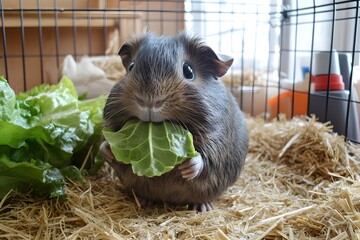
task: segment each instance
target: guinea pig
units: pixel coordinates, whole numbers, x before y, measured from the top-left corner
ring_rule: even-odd
[[[114,131],[118,131],[127,121],[133,118],[138,118],[142,121],[148,121],[157,122],[168,121],[181,125],[192,133],[195,148],[199,156],[186,160],[167,173],[160,176],[152,177],[137,176],[132,171],[131,165],[116,161],[106,140],[101,144],[100,149],[106,161],[112,166],[119,178],[125,190],[130,194],[134,193],[140,201],[142,206],[148,206],[161,202],[173,205],[186,205],[191,209],[199,211],[208,211],[213,209],[212,202],[237,180],[243,167],[248,148],[248,135],[244,116],[235,99],[219,78],[224,75],[232,64],[233,59],[225,56],[218,55],[199,38],[182,33],[172,36],[156,36],[150,33],[146,33],[140,36],[134,37],[120,48],[119,54],[127,71],[126,76],[112,88],[104,108],[104,126]]]

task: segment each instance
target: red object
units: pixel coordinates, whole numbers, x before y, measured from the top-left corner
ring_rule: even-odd
[[[344,85],[342,75],[331,74],[329,75],[324,75],[312,76],[311,80],[314,84],[314,90],[317,91],[326,91],[328,88],[328,82],[330,83],[329,90],[344,90]]]

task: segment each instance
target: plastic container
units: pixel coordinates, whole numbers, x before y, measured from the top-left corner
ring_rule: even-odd
[[[335,51],[329,52],[317,52],[314,57],[313,61],[312,70],[312,76],[328,75],[331,74],[337,75],[341,75],[341,73],[339,61],[339,57],[337,51],[333,50]],[[329,73],[329,63],[331,64]],[[331,63],[330,62],[330,55],[331,57]]]
[[[286,118],[289,119],[294,116],[307,115],[308,100],[309,76],[309,71],[304,72],[304,80],[295,83],[291,80],[283,79],[281,80],[280,85],[281,89],[286,91],[282,92],[277,96],[270,98],[267,103],[268,105],[268,119],[270,120],[277,117],[279,112],[285,114]]]
[[[320,122],[325,122],[330,121],[334,128],[333,130],[339,134],[348,136],[347,137],[351,140],[358,142],[360,142],[359,131],[359,123],[356,108],[356,103],[350,103],[349,113],[347,135],[346,132],[346,121],[349,92],[348,90],[342,90],[338,91],[329,91],[329,98],[326,106],[327,92],[325,91],[315,91],[310,93],[309,100],[310,101],[309,108],[309,114],[315,114]]]
[[[356,104],[355,102],[349,102],[349,90],[345,89],[345,85],[343,81],[343,76],[338,73],[340,68],[338,55],[335,51],[332,55],[330,73],[323,74],[327,68],[329,73],[329,65],[330,59],[326,58],[330,56],[330,53],[320,52],[314,56],[314,68],[321,68],[319,69],[314,69],[312,72],[320,75],[313,75],[311,80],[314,85],[314,91],[311,91],[309,97],[309,114],[315,114],[319,121],[324,122],[330,121],[333,126],[334,131],[341,135],[346,135],[351,140],[358,142],[360,142],[360,137],[359,122]],[[347,112],[349,108],[349,113],[347,118]],[[347,133],[346,130],[346,123],[347,125]],[[326,66],[325,63],[329,64]],[[348,76],[346,76],[347,80]]]
[[[307,115],[308,95],[307,93],[300,92],[286,91],[277,96],[272,98],[268,100],[268,106],[269,120],[274,118],[278,115],[278,111],[279,113],[284,113],[287,119],[289,119],[293,116],[298,115]],[[279,102],[279,112],[278,110],[278,101]],[[294,99],[294,103],[292,102]]]

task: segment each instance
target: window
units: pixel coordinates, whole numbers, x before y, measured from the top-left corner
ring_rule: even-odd
[[[265,3],[263,0],[248,1],[230,0],[222,1],[206,0],[185,0],[185,26],[187,31],[196,33],[205,38],[207,43],[217,52],[222,54],[226,54],[234,58],[234,62],[233,69],[240,69],[244,70],[248,69],[259,70],[273,70],[277,69],[279,60],[279,50],[278,41],[280,34],[280,29],[279,24],[275,22],[280,19],[281,1],[272,0]],[[276,12],[280,14],[269,14]]]

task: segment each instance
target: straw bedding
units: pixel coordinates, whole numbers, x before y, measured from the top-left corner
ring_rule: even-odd
[[[33,199],[26,195],[10,198],[0,203],[0,238],[17,239],[310,239],[360,239],[360,196],[359,167],[360,151],[358,147],[345,141],[341,136],[331,134],[331,125],[317,123],[314,118],[306,119],[296,118],[290,121],[281,120],[268,123],[258,119],[248,118],[248,127],[250,131],[250,149],[243,173],[235,185],[228,189],[214,204],[216,209],[210,212],[204,213],[189,211],[184,207],[178,207],[163,205],[142,209],[138,207],[134,198],[124,195],[112,172],[106,165],[96,177],[90,178],[87,185],[69,182],[68,201],[61,204],[55,200]]]

